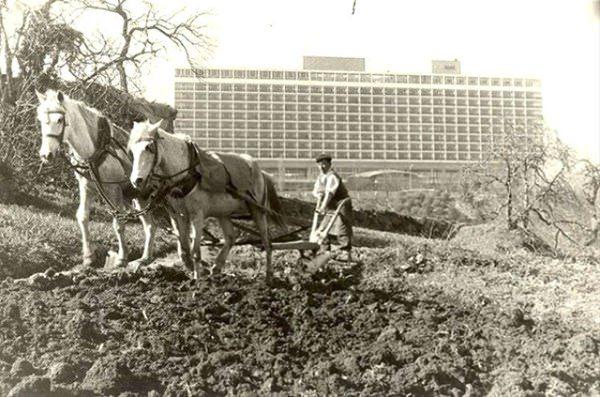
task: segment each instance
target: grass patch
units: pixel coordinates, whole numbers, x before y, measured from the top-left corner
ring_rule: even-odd
[[[74,218],[67,218],[56,213],[43,210],[36,208],[13,205],[0,204],[0,278],[13,277],[13,278],[24,277],[37,272],[44,271],[50,267],[60,271],[68,269],[81,263],[81,236],[79,228]],[[90,233],[92,241],[96,246],[115,250],[117,246],[114,232],[110,223],[91,221],[90,226]],[[140,224],[129,224],[127,228],[126,240],[130,251],[130,260],[140,257],[145,235]],[[165,232],[159,230],[159,235],[155,242],[155,253],[158,255],[169,250],[169,242],[164,239]]]

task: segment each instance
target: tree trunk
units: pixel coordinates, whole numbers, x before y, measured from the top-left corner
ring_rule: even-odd
[[[516,226],[513,220],[513,189],[512,170],[511,165],[509,160],[507,163],[507,168],[506,185],[505,183],[507,197],[506,198],[506,216],[507,226],[508,230],[513,230]]]
[[[117,66],[117,70],[119,75],[120,87],[124,92],[129,93],[128,89],[128,85],[127,76],[123,63],[118,63]]]
[[[525,163],[523,174],[524,191],[523,204],[522,224],[524,229],[527,229],[529,225],[529,214],[530,194],[530,189],[531,189],[529,181],[528,168],[529,168],[527,163]]]
[[[0,66],[0,103],[2,103],[3,95],[4,97],[5,87],[5,80],[3,76],[2,69]],[[1,29],[0,31],[0,54],[1,52],[2,54],[4,45],[3,44],[3,33]],[[3,15],[1,9],[0,10],[0,20],[4,19],[3,18]]]
[[[3,81],[2,97],[0,98],[4,104],[12,103],[13,85],[13,75],[12,66],[13,58],[8,39],[8,36],[4,24],[4,14],[0,13],[0,30],[2,34],[3,38],[3,42],[5,58],[5,82]]]

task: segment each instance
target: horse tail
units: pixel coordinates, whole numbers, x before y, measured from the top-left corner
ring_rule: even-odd
[[[285,226],[285,222],[281,213],[283,207],[276,190],[274,181],[268,174],[261,170],[264,182],[265,190],[264,204],[270,211],[267,215],[269,220],[278,226],[284,228]]]

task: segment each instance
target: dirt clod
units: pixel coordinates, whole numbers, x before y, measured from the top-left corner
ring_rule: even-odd
[[[23,379],[12,388],[7,395],[7,397],[47,397],[51,395],[50,386],[51,388],[51,383],[49,378],[32,375]]]
[[[13,363],[11,368],[10,373],[13,377],[23,377],[35,374],[38,372],[34,367],[30,361],[20,358]]]
[[[135,273],[124,270],[87,270],[68,274],[70,285],[38,289],[23,283],[0,283],[0,306],[4,306],[0,323],[0,394],[6,394],[19,383],[50,382],[50,391],[56,395],[202,396],[319,395],[460,395],[591,394],[600,388],[598,361],[598,336],[592,331],[584,333],[556,317],[533,315],[531,300],[505,302],[490,290],[471,291],[472,285],[460,286],[463,293],[452,295],[436,284],[438,268],[447,266],[485,273],[494,271],[496,263],[459,250],[446,255],[423,246],[418,249],[359,248],[360,262],[350,264],[333,261],[315,270],[292,266],[288,256],[273,255],[275,276],[270,286],[233,260],[220,275],[204,276],[196,283],[185,271],[149,266]],[[401,264],[410,262],[417,271],[399,271]],[[235,254],[253,264],[254,258],[243,251]],[[61,273],[41,276],[53,283]],[[536,365],[543,362],[562,363],[555,367]],[[46,381],[24,379],[43,374]]]
[[[139,392],[143,390],[154,390],[157,385],[156,381],[150,378],[138,376],[132,373],[127,364],[117,356],[106,356],[98,359],[87,372],[81,385],[81,389],[93,391],[102,395],[117,394],[134,391]]]

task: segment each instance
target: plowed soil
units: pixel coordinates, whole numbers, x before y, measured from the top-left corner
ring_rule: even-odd
[[[0,283],[0,395],[18,396],[224,396],[301,395],[310,396],[449,395],[587,395],[600,391],[599,338],[576,325],[563,323],[557,316],[534,320],[527,311],[513,308],[505,301],[486,298],[463,300],[439,287],[411,281],[416,274],[422,279],[449,261],[475,269],[494,269],[498,264],[492,260],[485,261],[466,253],[435,260],[406,248],[358,248],[357,261],[350,264],[333,261],[318,270],[297,262],[297,253],[279,253],[275,259],[275,279],[270,286],[253,267],[257,255],[249,250],[238,251],[222,275],[202,277],[197,284],[169,257],[139,272],[89,269],[67,273],[45,272],[17,282],[8,278]]]

